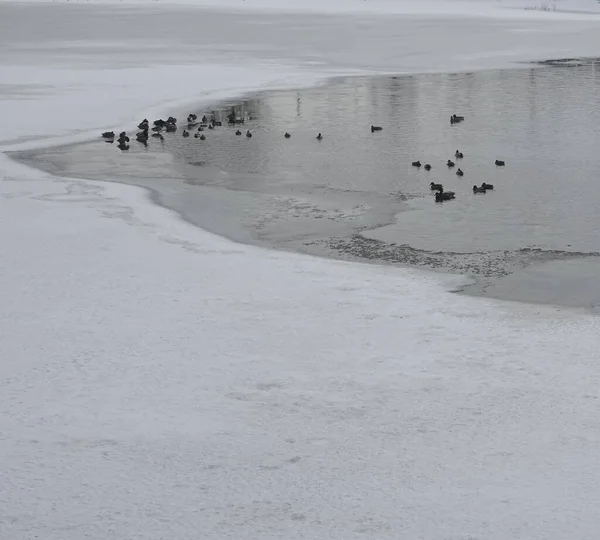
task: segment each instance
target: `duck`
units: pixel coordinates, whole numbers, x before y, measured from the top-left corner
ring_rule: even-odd
[[[203,115],[202,120],[201,118],[202,123],[207,123],[208,119],[206,115]]]
[[[495,165],[498,166],[505,166],[505,161],[500,160],[496,159],[495,161]]]
[[[251,138],[252,136],[252,132],[251,134],[250,130],[247,130],[246,135],[247,138]]]
[[[473,193],[486,193],[486,188],[482,187],[477,187],[475,184],[473,187]]]
[[[443,185],[432,182],[430,184],[430,189],[433,191],[437,191],[442,190],[443,192]]]
[[[435,195],[435,201],[438,202],[442,202],[448,200],[454,199],[455,197],[455,193],[450,191],[446,192],[441,189]]]
[[[430,171],[431,169],[432,168],[430,164],[425,164],[424,167],[425,170]]]
[[[323,138],[322,134],[320,133],[319,132],[316,138],[318,140],[322,140]]]
[[[165,127],[163,126],[167,123],[162,119],[158,119],[153,122],[154,126],[161,127]]]
[[[177,127],[176,125],[172,123],[168,123],[166,126],[166,130],[168,133],[177,131]]]
[[[195,133],[194,136],[194,138],[199,138],[200,136],[200,134],[199,133]]]
[[[465,174],[464,173],[460,168],[456,171],[456,175],[458,176],[462,176],[461,177]]]
[[[119,136],[118,141],[120,143],[126,143],[130,142],[130,138],[126,135],[126,132],[121,132]]]
[[[484,182],[483,182],[481,186],[481,188],[488,190],[493,190],[494,188],[495,187],[491,184],[488,184]]]
[[[208,127],[208,129],[212,129],[210,130],[214,129],[214,125],[213,124],[209,124]]]
[[[377,126],[371,125],[371,131],[372,133],[376,131],[382,131],[382,127],[381,126]]]
[[[187,122],[189,123],[193,123],[197,118],[197,115],[192,113],[190,113],[187,118]]]
[[[242,134],[243,133],[239,130],[238,129],[235,133],[236,136],[241,136]]]
[[[455,166],[455,163],[450,160],[447,161],[447,165],[450,169],[451,168]]]
[[[139,124],[138,125],[138,129],[146,129],[149,127],[149,123],[147,119],[145,119]]]
[[[182,136],[187,138],[188,136],[189,138],[189,133],[188,131],[184,129],[182,133]]]
[[[177,119],[171,116],[170,115],[166,123],[169,124],[175,124],[177,123]]]
[[[287,140],[288,139],[292,136],[287,132],[284,134],[284,136]]]
[[[102,133],[102,138],[109,139],[111,139],[115,137],[115,135],[114,131],[108,131]]]
[[[206,137],[203,133],[199,138],[199,139],[204,141],[205,139],[206,141]]]
[[[455,153],[455,158],[460,159],[464,158],[463,157],[463,153],[458,151],[457,149]]]
[[[152,136],[153,138],[157,138],[161,140],[162,141],[164,141],[164,136],[160,133],[153,133]]]
[[[204,127],[202,126],[200,126],[197,131],[200,132],[204,131]]]
[[[214,120],[213,119],[212,124],[217,127],[221,127],[223,122]]]
[[[458,116],[455,114],[453,114],[450,119],[450,123],[452,124],[459,123],[463,121],[464,121],[464,116]]]
[[[414,161],[416,162],[412,162],[412,166],[415,167],[420,168],[421,166],[421,162],[419,161]]]

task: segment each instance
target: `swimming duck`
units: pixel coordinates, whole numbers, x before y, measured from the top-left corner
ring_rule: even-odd
[[[456,171],[456,175],[458,176],[462,176],[461,177],[465,174],[463,172],[460,168]]]
[[[286,132],[284,135],[285,138],[288,139],[292,136],[290,134]]]
[[[377,126],[371,125],[371,131],[372,133],[376,131],[381,131],[382,129],[382,127],[381,126]]]
[[[167,123],[162,119],[158,119],[153,122],[154,126],[161,127],[165,127],[163,126]]]
[[[247,130],[246,135],[247,138],[251,138],[252,136],[252,132],[251,134],[250,130]]]
[[[190,113],[187,118],[187,122],[189,123],[193,123],[197,118],[197,115],[192,113]]]
[[[149,123],[147,119],[144,119],[139,125],[138,123],[138,128],[141,129],[148,129],[149,125]]]
[[[126,143],[130,142],[130,140],[128,136],[127,137],[126,132],[121,132],[119,136],[118,141],[120,143]]]
[[[414,161],[416,162],[412,162],[412,166],[415,167],[420,168],[421,166],[421,162],[419,161]]]
[[[221,127],[223,122],[214,120],[213,119],[212,124],[217,127]]]
[[[482,187],[477,187],[475,184],[473,187],[473,193],[486,193],[486,188]]]
[[[194,136],[194,138],[199,138],[200,136],[200,134],[199,133],[195,133]]]
[[[488,190],[493,190],[494,188],[495,187],[491,184],[488,184],[484,182],[483,182],[481,186],[481,188]]]
[[[495,160],[495,165],[498,166],[505,166],[505,161],[499,160]]]
[[[320,133],[318,133],[317,138],[316,136],[317,140],[322,140],[323,138],[322,134]]]
[[[177,131],[177,127],[176,125],[172,123],[168,123],[166,126],[166,130],[168,133]]]
[[[442,202],[448,200],[454,199],[455,197],[455,193],[450,191],[446,192],[442,190],[440,190],[435,194],[435,198],[436,202]]]
[[[153,138],[157,138],[161,140],[162,141],[164,141],[164,136],[160,133],[153,133],[152,136]]]
[[[442,190],[443,192],[443,185],[432,182],[430,184],[430,189],[433,191]]]
[[[109,139],[116,137],[114,131],[108,131],[102,133],[102,138]]]
[[[177,119],[171,116],[170,115],[166,123],[169,124],[175,124],[177,123]]]
[[[464,116],[458,116],[455,114],[453,114],[450,119],[450,123],[452,124],[459,123],[463,121],[464,121]]]
[[[202,120],[201,118],[202,123],[207,123],[208,119],[207,119],[206,115],[203,115]]]
[[[197,131],[200,132],[204,131],[204,127],[202,126],[200,126]]]
[[[424,167],[424,169],[428,171],[432,169],[430,168],[432,168],[430,164],[425,164]]]
[[[455,166],[455,163],[450,160],[447,161],[447,165],[450,169],[451,168]]]
[[[243,133],[239,130],[238,129],[235,133],[236,136],[241,136],[242,134]]]
[[[199,138],[199,139],[204,141],[205,139],[206,141],[206,137],[203,133]]]
[[[189,133],[188,131],[184,129],[182,133],[182,136],[187,138],[188,136],[189,138]]]
[[[457,149],[455,153],[455,158],[460,159],[464,158],[463,157],[463,153],[458,151]]]
[[[213,124],[209,124],[208,127],[208,129],[214,129],[214,125]]]
[[[156,126],[150,129],[155,132],[159,132],[163,130],[162,126]]]

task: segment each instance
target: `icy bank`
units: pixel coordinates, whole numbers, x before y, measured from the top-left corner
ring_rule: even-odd
[[[263,251],[227,242],[182,223],[168,212],[149,204],[137,188],[55,179],[13,164],[0,154],[0,537],[10,539],[592,538],[597,528],[600,475],[596,466],[599,432],[596,421],[600,370],[596,361],[600,319],[563,310],[469,299],[446,293],[459,279]],[[248,86],[275,83],[289,65],[289,75],[313,77],[337,68],[340,71],[365,68],[344,32],[361,25],[341,18],[277,19],[280,33],[246,32],[238,42],[235,33],[187,32],[199,23],[189,12],[50,6],[23,13],[31,31],[22,33],[23,18],[7,23],[8,4],[0,5],[1,47],[0,140],[23,145],[136,120],[167,96],[177,101],[199,96],[197,89],[244,91]],[[546,26],[475,22],[464,35],[444,19],[411,24],[417,60],[398,50],[395,34],[381,17],[365,55],[381,54],[378,70],[483,65],[482,58],[502,64],[546,49],[583,52],[595,48],[591,23],[558,22]],[[303,25],[337,39],[310,48]],[[222,17],[221,26],[245,28],[249,18]],[[270,64],[258,80],[256,66]]]

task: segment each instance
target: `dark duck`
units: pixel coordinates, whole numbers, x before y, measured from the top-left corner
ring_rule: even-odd
[[[435,194],[435,198],[436,202],[441,202],[453,199],[455,198],[455,193],[450,191],[446,192],[441,189]]]
[[[456,171],[456,175],[461,177],[465,174],[464,173],[460,168]]]
[[[416,162],[412,162],[412,166],[415,167],[420,168],[421,166],[421,162],[419,161],[414,161]]]
[[[473,187],[473,193],[486,193],[486,188],[482,187],[477,187],[475,184]]]

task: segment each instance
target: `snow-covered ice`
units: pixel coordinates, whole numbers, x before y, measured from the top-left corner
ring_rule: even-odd
[[[448,293],[464,278],[319,259],[238,245],[196,229],[149,202],[147,195],[134,187],[55,178],[18,165],[0,153],[0,321],[0,536],[1,540],[160,539],[390,538],[397,539],[591,539],[597,535],[600,475],[597,469],[600,319],[581,312],[469,298]],[[59,4],[0,5],[0,143],[5,150],[86,137],[106,127],[129,124],[163,107],[263,87],[313,83],[332,73],[367,70],[341,29],[361,26],[361,19],[339,15],[277,18],[281,32],[268,35],[273,53],[269,55],[250,31],[243,39],[209,32],[210,39],[179,32],[177,40],[153,27],[172,17],[221,17],[224,29],[240,24],[240,14],[175,7],[124,6],[109,15],[102,7]],[[367,20],[377,38],[364,42],[365,56],[382,53],[373,71],[472,69],[560,53],[596,54],[600,51],[598,19],[560,14],[535,19],[490,7],[489,11],[461,21],[461,34],[455,35],[448,16],[414,15],[405,48],[417,57],[393,49],[399,36],[388,29],[404,20],[382,11]],[[317,63],[307,63],[301,46],[311,24],[331,36]],[[146,42],[122,31],[116,13],[147,30]],[[31,32],[9,26],[24,17],[31,22]],[[51,9],[62,23],[47,20]],[[324,10],[340,7],[321,1]]]

